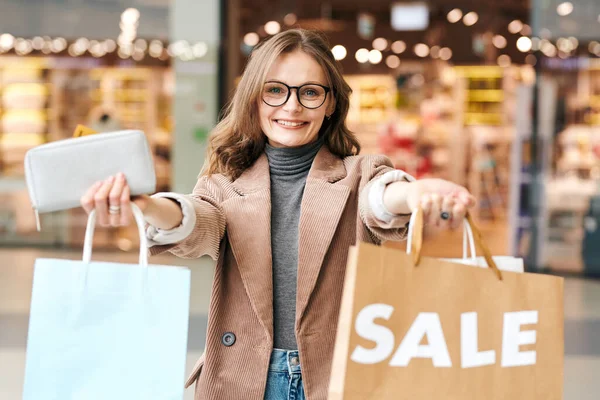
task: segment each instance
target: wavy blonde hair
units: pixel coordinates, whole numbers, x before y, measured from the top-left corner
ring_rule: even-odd
[[[279,55],[299,50],[311,56],[320,64],[324,71],[332,91],[335,110],[329,119],[325,119],[319,134],[325,136],[325,141],[331,152],[342,158],[360,153],[360,145],[354,134],[347,127],[345,122],[348,112],[351,89],[344,79],[338,63],[330,50],[328,41],[324,36],[314,31],[299,29],[292,29],[278,34],[260,44],[252,53],[231,102],[225,107],[222,119],[213,130],[210,136],[206,159],[201,175],[222,174],[233,179],[238,178],[244,170],[251,166],[264,150],[266,138],[259,124],[258,107],[267,73]]]

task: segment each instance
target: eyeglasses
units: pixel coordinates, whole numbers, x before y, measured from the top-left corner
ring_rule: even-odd
[[[296,89],[296,95],[299,102],[302,106],[308,109],[316,109],[322,106],[325,102],[327,95],[331,90],[329,87],[317,84],[306,84],[299,86],[289,86],[284,83],[276,81],[270,81],[265,83],[262,94],[262,98],[264,103],[272,107],[278,107],[284,105],[290,98],[292,89]]]

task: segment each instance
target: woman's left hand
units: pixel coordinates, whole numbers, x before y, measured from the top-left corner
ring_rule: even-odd
[[[475,198],[471,195],[467,189],[452,182],[440,179],[425,179],[415,181],[407,185],[408,191],[406,199],[409,207],[412,211],[416,210],[420,203],[423,210],[425,223],[444,228],[455,228],[459,227],[465,217],[467,212],[476,204]]]

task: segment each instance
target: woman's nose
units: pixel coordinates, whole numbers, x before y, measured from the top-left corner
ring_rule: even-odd
[[[302,106],[299,102],[298,100],[297,93],[293,91],[298,89],[293,89],[288,100],[284,105],[284,110],[289,111],[297,111],[301,110]]]

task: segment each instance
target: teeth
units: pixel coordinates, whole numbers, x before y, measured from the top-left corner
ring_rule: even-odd
[[[304,124],[303,122],[299,123],[292,122],[280,120],[277,120],[278,123],[285,126],[295,127],[300,126]]]

